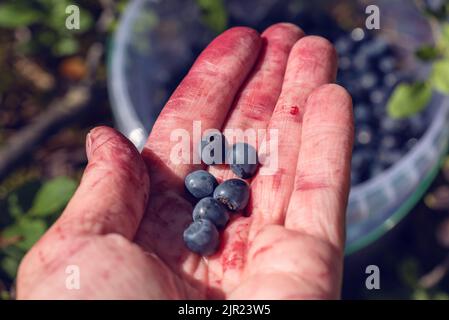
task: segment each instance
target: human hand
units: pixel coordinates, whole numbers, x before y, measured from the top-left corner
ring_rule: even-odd
[[[269,299],[338,298],[340,294],[344,240],[345,213],[349,187],[349,178],[353,131],[351,99],[345,90],[334,84],[336,69],[336,54],[328,40],[314,36],[305,36],[301,30],[290,24],[283,23],[270,27],[260,36],[250,28],[233,28],[218,36],[202,53],[163,109],[141,154],[121,135],[111,128],[101,127],[91,130],[86,143],[88,163],[78,190],[59,219],[27,254],[20,266],[17,282],[18,298],[27,299],[159,299],[192,298]],[[234,215],[223,233],[219,251],[211,257],[201,257],[187,250],[182,239],[182,233],[191,220],[192,205],[184,196],[183,178],[201,165],[174,164],[170,159],[170,151],[176,142],[170,141],[170,133],[177,128],[192,133],[192,122],[200,119],[202,128],[278,129],[278,147],[279,167],[273,175],[256,175],[251,181],[251,198],[245,215]],[[80,273],[80,290],[71,290],[66,287],[66,268],[70,265],[78,266]],[[217,166],[208,169],[220,180],[232,177],[230,170]]]

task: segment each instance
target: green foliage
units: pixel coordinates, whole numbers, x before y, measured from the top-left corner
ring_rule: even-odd
[[[66,205],[76,189],[77,182],[67,177],[58,177],[43,183],[37,190],[34,186],[33,182],[29,182],[10,193],[6,200],[7,211],[9,220],[10,220],[0,233],[1,254],[0,255],[0,269],[12,279],[15,277],[19,263],[23,256],[44,233]],[[32,200],[27,203],[26,199],[31,197]],[[35,191],[30,195],[30,190]]]
[[[7,290],[4,290],[0,292],[0,300],[8,300],[12,299],[11,295],[10,294]]]
[[[445,22],[440,24],[440,32],[437,38],[436,44],[432,45],[427,44],[417,49],[415,53],[417,58],[426,63],[432,63],[430,75],[424,81],[407,84],[404,83],[397,86],[389,98],[387,109],[390,117],[397,118],[401,118],[408,117],[424,109],[430,101],[433,90],[445,94],[449,94],[449,23]]]
[[[202,19],[204,24],[217,33],[219,33],[225,30],[227,26],[228,20],[228,15],[226,9],[222,0],[196,0],[197,4],[202,11]]]
[[[0,5],[0,27],[9,28],[25,27],[37,22],[42,18],[42,14],[29,6],[24,6],[24,3],[21,1],[15,1],[13,2],[8,2]]]
[[[59,177],[45,183],[39,190],[36,195],[34,199],[33,204],[29,212],[30,215],[43,217],[55,214],[63,208],[72,196],[77,186],[76,182],[69,178],[65,177]]]
[[[428,62],[437,59],[440,55],[441,52],[435,46],[429,45],[424,45],[416,50],[416,55],[420,60]]]
[[[79,44],[77,40],[73,38],[68,36],[69,37],[59,39],[52,47],[52,52],[57,56],[64,56],[73,54],[77,52],[79,48]]]
[[[398,274],[402,284],[408,289],[410,290],[410,299],[417,300],[449,300],[449,295],[445,292],[441,290],[437,287],[428,289],[422,287],[419,283],[419,279],[422,274],[419,261],[415,258],[411,257],[407,257],[399,264],[398,269]]]
[[[19,264],[19,260],[9,256],[5,256],[0,262],[0,266],[3,271],[11,278],[15,278]]]
[[[449,60],[442,60],[434,63],[431,75],[429,80],[435,89],[442,93],[447,94],[449,93]]]
[[[433,19],[444,21],[449,15],[449,2],[445,1],[442,1],[442,5],[438,7],[434,8],[425,7],[424,13]]]
[[[141,12],[133,26],[133,38],[132,43],[137,52],[143,55],[147,55],[150,51],[151,47],[150,48],[150,43],[146,38],[147,32],[155,28],[159,23],[159,18],[156,13],[152,10],[148,9]]]
[[[397,86],[395,90],[389,100],[387,108],[390,116],[394,118],[400,118],[407,117],[416,113],[422,110],[428,103],[431,97],[432,91],[430,86],[426,83],[416,82],[418,83],[407,84],[403,83]]]
[[[36,52],[40,52],[44,48],[49,49],[54,56],[65,56],[74,54],[78,52],[80,47],[79,40],[76,36],[91,29],[94,24],[94,19],[89,11],[80,7],[80,28],[77,30],[70,30],[66,28],[66,19],[70,16],[66,12],[66,8],[74,3],[69,0],[5,0],[0,6],[0,27],[9,29],[22,28],[33,28],[33,33],[38,36],[31,38],[22,48],[23,51],[31,53]]]
[[[443,23],[441,27],[441,33],[440,46],[442,46],[446,49],[448,49],[449,43],[449,23]]]
[[[43,235],[47,228],[47,225],[45,221],[41,219],[35,219],[26,217],[22,217],[13,224],[2,231],[2,237],[7,238],[5,239],[16,237],[20,239],[14,244],[19,248],[25,251],[29,250],[34,243]]]

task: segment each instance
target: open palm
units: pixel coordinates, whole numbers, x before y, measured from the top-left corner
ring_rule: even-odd
[[[25,257],[21,264],[17,281],[18,298],[78,298],[87,299],[106,298],[157,299],[190,298],[272,299],[339,298],[344,240],[344,220],[349,184],[349,172],[353,133],[351,99],[344,89],[334,84],[336,69],[336,55],[332,46],[325,38],[306,36],[294,25],[283,23],[270,27],[261,36],[251,29],[240,27],[231,29],[218,36],[202,53],[163,109],[141,154],[121,135],[111,128],[101,127],[92,130],[87,139],[88,164],[78,190],[59,219]],[[244,215],[234,215],[223,233],[219,252],[208,258],[201,257],[186,250],[181,234],[191,220],[192,204],[186,199],[183,184],[184,176],[202,165],[173,164],[170,155],[173,145],[177,143],[169,138],[174,129],[184,129],[192,134],[192,121],[201,121],[202,129],[278,129],[278,169],[271,175],[256,175],[251,181],[251,199]],[[69,265],[79,269],[79,289],[67,287]],[[231,170],[219,166],[209,168],[219,181],[233,176]]]

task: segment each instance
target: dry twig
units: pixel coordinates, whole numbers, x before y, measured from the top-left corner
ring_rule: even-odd
[[[95,77],[97,69],[103,55],[104,47],[101,42],[95,42],[89,49],[86,57],[87,75],[84,80],[70,88],[62,98],[57,98],[51,102],[47,109],[41,114],[29,125],[25,127],[11,137],[0,151],[0,180],[4,178],[18,161],[22,159],[48,138],[50,134],[56,132],[76,120],[82,114],[89,109],[92,98],[92,90],[95,84]],[[108,26],[114,17],[115,10],[113,1],[103,0],[101,2],[103,9],[99,22],[96,26],[97,33],[100,37],[107,32]]]

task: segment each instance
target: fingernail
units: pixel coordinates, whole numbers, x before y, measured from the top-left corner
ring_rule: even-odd
[[[86,139],[86,154],[89,162],[91,156],[93,141],[94,143],[94,137],[93,130],[92,130],[87,134]]]

